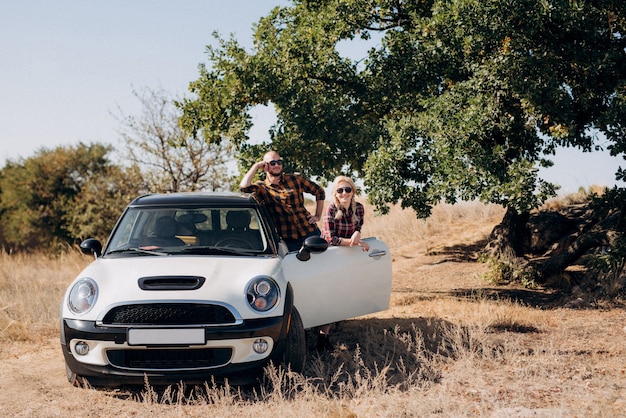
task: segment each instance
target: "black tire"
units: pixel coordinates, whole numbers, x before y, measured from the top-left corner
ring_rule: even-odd
[[[293,306],[291,314],[290,328],[287,335],[285,351],[283,357],[283,363],[286,367],[290,367],[292,371],[300,373],[304,370],[305,359],[306,355],[306,341],[305,332],[300,315],[296,308]]]
[[[73,386],[77,387],[81,387],[85,386],[86,382],[86,381],[83,377],[78,375],[70,369],[70,367],[66,364],[65,364],[67,380]]]

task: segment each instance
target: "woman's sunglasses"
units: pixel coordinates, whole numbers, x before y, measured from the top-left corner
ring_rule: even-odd
[[[278,164],[279,165],[283,165],[283,160],[281,159],[277,160],[273,160],[269,161],[269,164],[272,166],[274,166]]]
[[[336,189],[336,191],[338,194],[342,194],[345,190],[346,193],[350,193],[352,192],[352,188],[350,187],[346,187],[344,188],[340,187]]]

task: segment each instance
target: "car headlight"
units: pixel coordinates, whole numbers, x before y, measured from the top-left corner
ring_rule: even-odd
[[[263,276],[253,279],[248,285],[246,293],[248,303],[255,311],[265,312],[273,308],[278,302],[280,294],[278,286],[274,280],[269,277]]]
[[[69,293],[68,300],[68,306],[71,311],[76,314],[85,314],[93,307],[96,302],[98,294],[98,288],[96,282],[90,278],[82,278],[73,285]]]

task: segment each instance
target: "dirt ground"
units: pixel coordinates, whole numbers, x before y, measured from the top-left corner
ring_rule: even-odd
[[[550,327],[540,333],[524,335],[525,343],[531,346],[541,339],[558,341],[560,336],[567,336],[559,350],[579,362],[568,372],[575,384],[572,395],[542,388],[515,388],[528,391],[524,396],[536,396],[538,409],[525,415],[516,410],[501,410],[499,416],[554,416],[551,409],[541,408],[542,398],[547,406],[570,401],[572,397],[580,397],[577,391],[588,390],[590,398],[606,405],[605,413],[590,414],[600,416],[626,416],[626,313],[621,309],[609,309],[577,307],[551,309],[548,313],[544,307],[552,303],[551,294],[513,288],[488,286],[481,276],[486,267],[482,264],[460,261],[449,253],[432,256],[427,256],[411,247],[394,253],[394,280],[391,309],[371,317],[375,320],[418,320],[423,317],[448,316],[445,320],[453,322],[462,320],[463,312],[457,313],[450,309],[454,301],[461,303],[478,295],[504,299],[515,299],[526,305],[537,305],[538,314],[548,315]],[[51,417],[78,414],[85,416],[127,416],[162,415],[164,410],[157,406],[109,393],[105,396],[98,391],[72,387],[67,381],[58,338],[50,338],[37,345],[18,343],[2,347],[3,358],[0,362],[0,403],[3,416],[26,417]],[[506,384],[507,377],[501,374],[495,380],[494,386]],[[446,314],[437,309],[436,300],[446,303]],[[600,380],[590,377],[605,373],[606,385]],[[470,390],[462,396],[478,396]]]

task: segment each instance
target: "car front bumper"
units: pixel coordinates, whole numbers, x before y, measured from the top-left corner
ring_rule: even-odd
[[[226,378],[233,384],[251,383],[257,379],[270,360],[279,363],[284,351],[287,321],[281,316],[261,319],[247,320],[238,325],[203,327],[204,337],[201,341],[176,343],[174,338],[166,338],[166,344],[158,341],[129,344],[129,331],[133,328],[97,326],[94,321],[62,319],[61,344],[66,364],[72,372],[87,379],[93,385],[113,386],[126,384],[133,385],[142,385],[148,382],[152,385],[172,384],[181,381],[193,384],[214,380],[222,381]],[[159,332],[166,336],[169,330],[161,328]],[[265,351],[259,352],[258,345],[267,346]],[[78,355],[77,344],[82,347],[82,354]],[[181,330],[172,328],[172,333]]]

